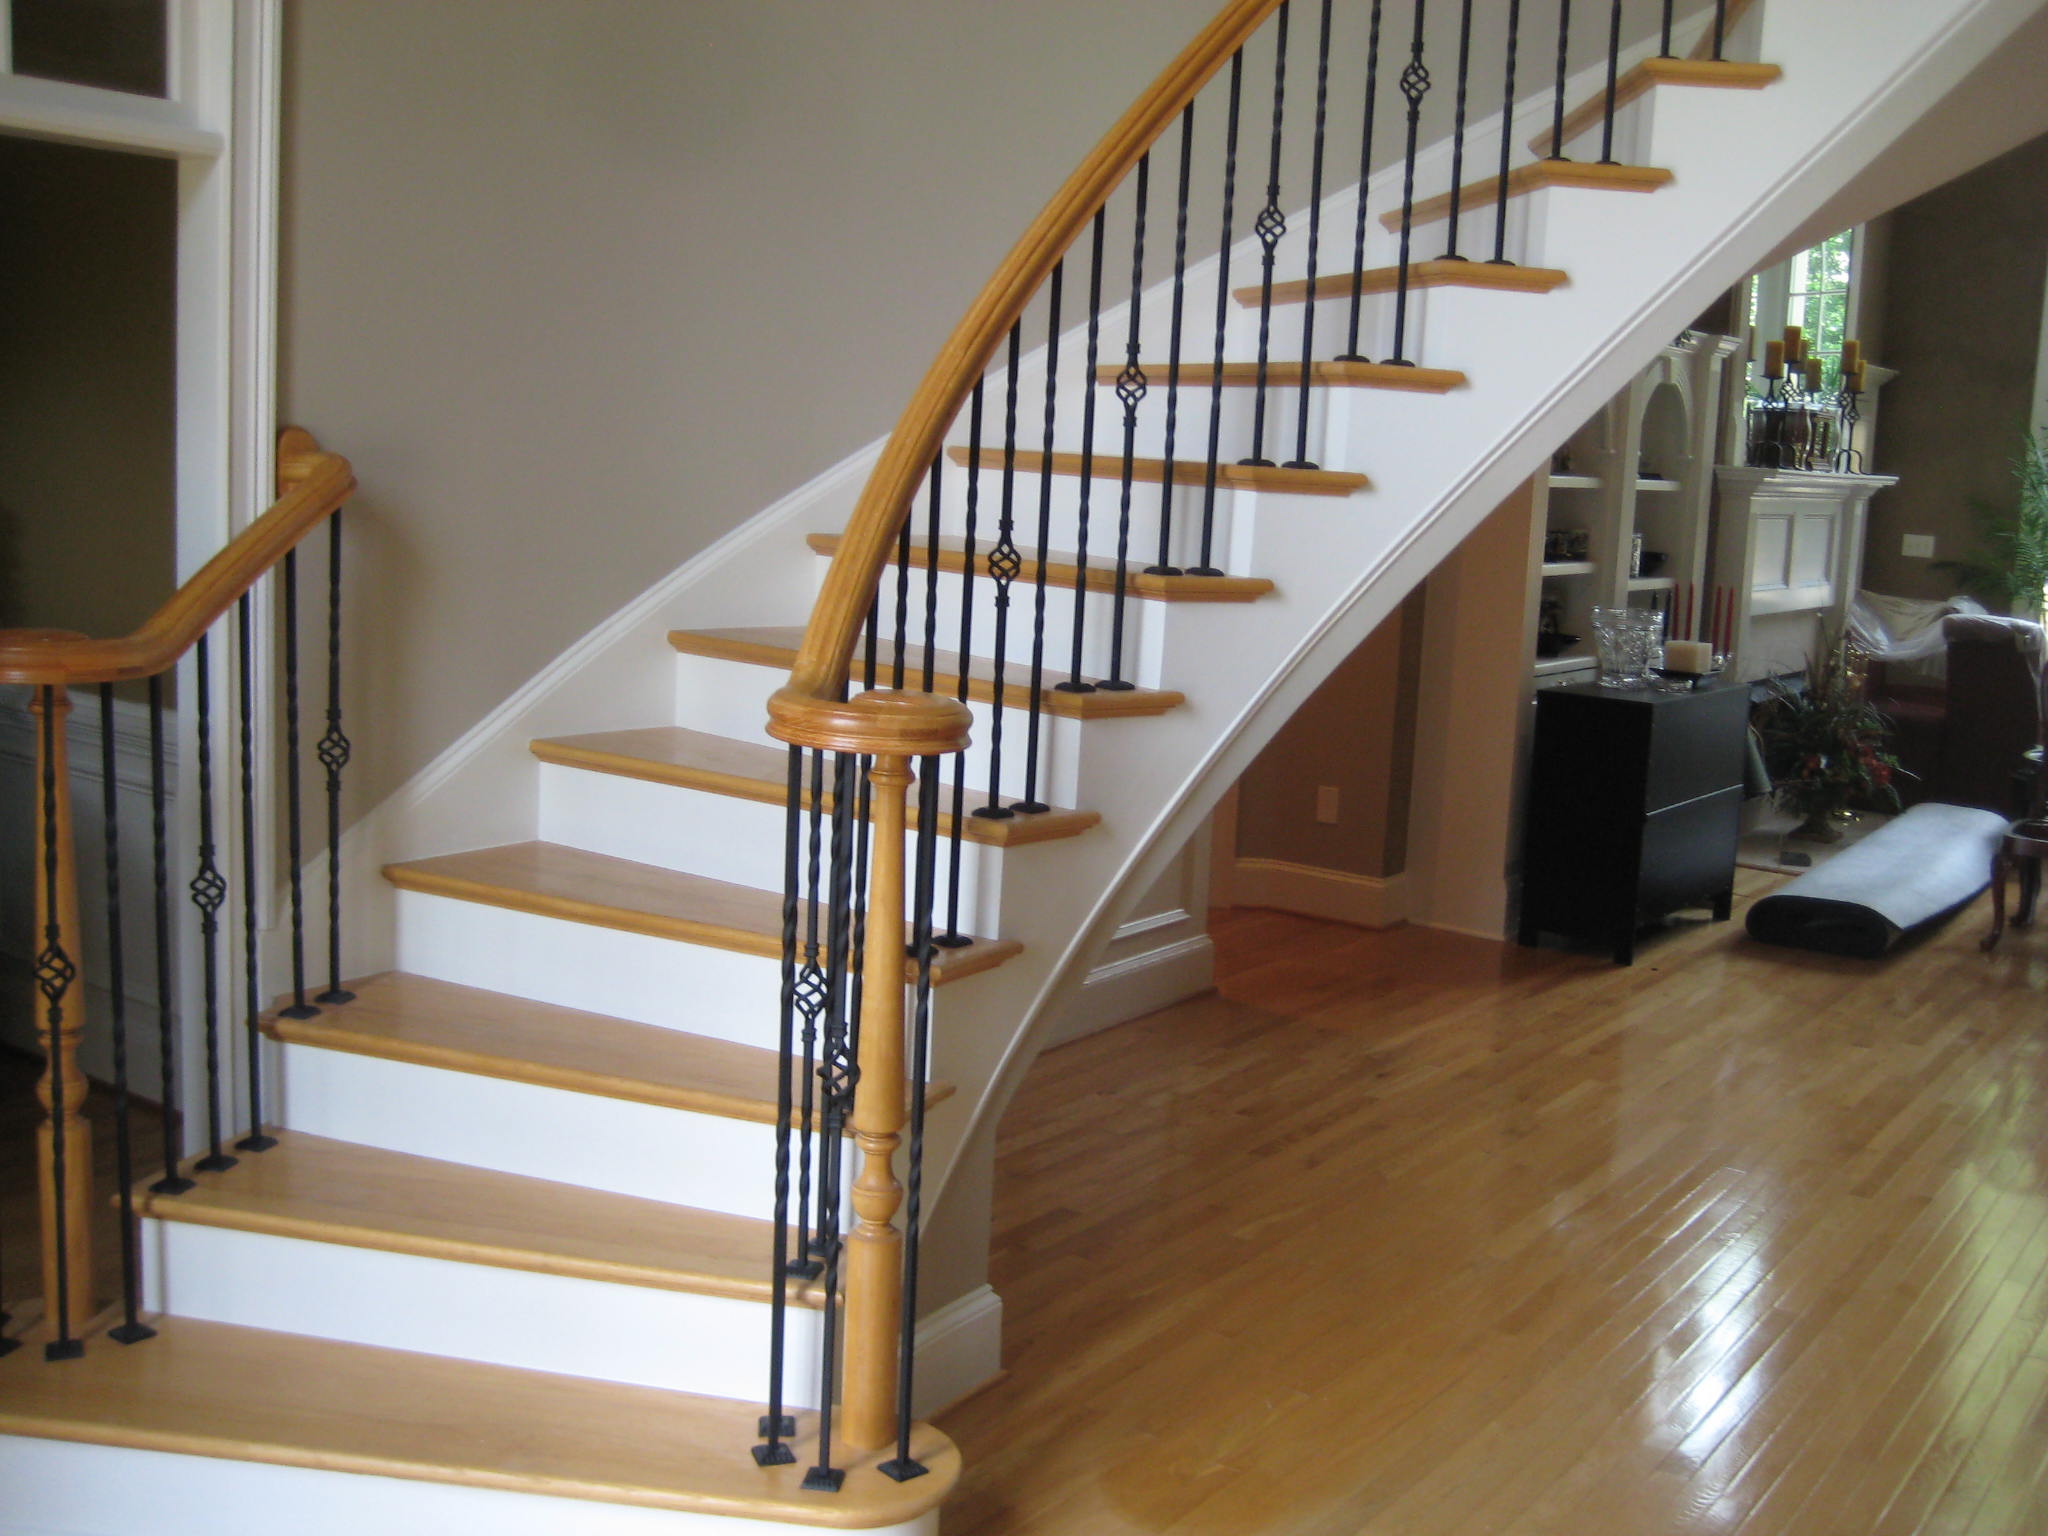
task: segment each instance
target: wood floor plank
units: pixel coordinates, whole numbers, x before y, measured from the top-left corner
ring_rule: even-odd
[[[998,1151],[993,1281],[1006,1303],[1006,1379],[942,1417],[968,1458],[948,1536],[1024,1532],[1295,1536],[1584,1536],[1863,1536],[1936,1530],[2017,1536],[2048,1527],[2048,1159],[2048,944],[2010,962],[1979,954],[1981,902],[1927,941],[1878,964],[1764,949],[1731,924],[1685,923],[1645,944],[1636,966],[1408,929],[1375,934],[1266,913],[1234,913],[1217,927],[1219,993],[1045,1055],[1006,1116]],[[1744,873],[1741,904],[1776,881]]]

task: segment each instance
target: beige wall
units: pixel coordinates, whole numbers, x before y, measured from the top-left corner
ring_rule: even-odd
[[[1404,865],[1414,724],[1414,670],[1419,657],[1421,601],[1419,592],[1378,627],[1299,709],[1239,781],[1237,857],[1275,860],[1378,879],[1400,873]],[[1337,791],[1338,818],[1334,826],[1317,821],[1317,790],[1326,786]]]
[[[1941,559],[1964,554],[1977,541],[1971,498],[2011,504],[2011,456],[2038,406],[2034,394],[2048,265],[2048,137],[2034,141],[1898,209],[1888,221],[1887,270],[1881,318],[1882,351],[1871,354],[1901,375],[1883,390],[1876,471],[1901,480],[1873,502],[1864,583],[1877,590],[1918,597],[1945,596],[1954,589],[1952,579],[1927,561],[1900,556],[1902,534],[1932,533]]]
[[[387,792],[594,625],[721,533],[887,431],[940,342],[1013,239],[1110,122],[1214,10],[1213,0],[1156,0],[1110,7],[1070,0],[1006,7],[941,0],[752,0],[728,5],[649,0],[288,0],[281,411],[354,459],[361,482],[350,560],[354,684],[377,701],[377,726],[360,739],[358,806]]]
[[[173,162],[0,136],[0,401],[0,627],[56,627],[103,635],[128,633],[169,595],[173,571],[173,321],[176,182]]]

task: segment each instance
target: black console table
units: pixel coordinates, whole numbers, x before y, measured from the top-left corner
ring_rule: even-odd
[[[1743,780],[1749,689],[1731,681],[1684,693],[1608,689],[1594,683],[1539,692],[1523,848],[1520,941],[1531,945],[1546,931],[1578,941],[1611,944],[1617,964],[1631,964],[1637,931],[1678,909],[1709,905],[1717,921],[1730,916]]]

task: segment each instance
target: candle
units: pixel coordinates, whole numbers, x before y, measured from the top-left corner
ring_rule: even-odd
[[[1854,369],[1845,373],[1845,381],[1846,387],[1851,394],[1859,395],[1865,391],[1865,370],[1863,365],[1859,363]]]
[[[1766,344],[1765,355],[1764,376],[1769,379],[1779,379],[1784,376],[1786,351],[1785,343],[1781,341],[1771,341]]]
[[[1804,345],[1803,330],[1800,326],[1788,325],[1783,332],[1788,361],[1796,363],[1804,357]]]
[[[1861,350],[1859,341],[1852,339],[1845,341],[1841,356],[1841,368],[1844,375],[1856,374],[1861,369]]]
[[[1821,386],[1823,370],[1823,359],[1813,356],[1806,356],[1804,360],[1804,368],[1808,389],[1817,391]]]
[[[1698,675],[1711,671],[1712,647],[1707,642],[1690,640],[1670,640],[1664,644],[1664,665],[1667,670]]]

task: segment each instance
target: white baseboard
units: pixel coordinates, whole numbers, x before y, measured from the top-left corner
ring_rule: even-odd
[[[923,1319],[916,1328],[916,1373],[912,1412],[924,1419],[997,1378],[1001,1371],[1002,1300],[986,1283],[960,1297]]]
[[[1406,920],[1404,876],[1370,877],[1272,859],[1239,858],[1233,875],[1232,894],[1235,905],[1271,908],[1371,928],[1386,928]]]
[[[1209,991],[1213,987],[1214,947],[1207,934],[1197,935],[1107,962],[1091,971],[1078,996],[1053,1025],[1043,1042],[1046,1049],[1092,1034]]]

